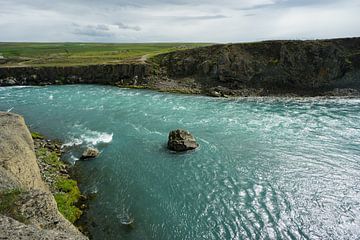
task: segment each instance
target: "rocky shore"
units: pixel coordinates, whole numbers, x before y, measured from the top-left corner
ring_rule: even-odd
[[[360,38],[346,38],[342,39],[304,41],[268,41],[251,43],[231,44],[222,44],[185,50],[181,50],[159,55],[140,63],[91,65],[87,66],[29,67],[0,67],[0,86],[19,85],[39,85],[92,83],[112,85],[122,87],[151,89],[168,92],[199,94],[204,94],[216,97],[241,96],[360,96]]]
[[[87,239],[72,223],[80,216],[81,210],[74,205],[80,198],[80,192],[75,181],[70,178],[66,165],[59,160],[60,150],[60,143],[47,140],[39,134],[33,133],[31,134],[27,127],[23,118],[16,114],[0,112],[0,225],[0,239]]]

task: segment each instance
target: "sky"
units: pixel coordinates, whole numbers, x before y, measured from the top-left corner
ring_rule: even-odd
[[[215,43],[244,42],[277,39],[317,39],[360,36],[360,0],[197,0],[62,0],[0,0],[0,41],[52,42],[208,42]]]

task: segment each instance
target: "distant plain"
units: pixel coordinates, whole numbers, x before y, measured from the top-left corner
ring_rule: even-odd
[[[139,62],[143,62],[155,55],[168,52],[204,46],[212,45],[208,43],[118,43],[33,43],[0,43],[0,66],[71,66],[80,65],[103,64],[110,64]]]

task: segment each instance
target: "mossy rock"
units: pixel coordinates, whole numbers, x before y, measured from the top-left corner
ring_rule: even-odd
[[[82,213],[80,209],[76,207],[76,203],[77,203],[80,197],[80,191],[75,180],[67,179],[59,177],[59,178],[55,184],[56,189],[60,192],[54,195],[54,196],[57,203],[58,209],[63,216],[71,222],[73,223],[78,219],[79,219]]]
[[[35,132],[31,132],[31,135],[33,139],[44,139],[44,136],[39,133]]]
[[[19,200],[22,193],[22,190],[18,189],[10,189],[12,190],[8,190],[0,192],[0,214],[10,217],[18,221],[23,223],[27,223],[27,219],[23,216],[19,209],[19,207],[17,203]]]

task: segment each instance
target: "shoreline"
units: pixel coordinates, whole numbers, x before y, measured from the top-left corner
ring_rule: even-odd
[[[207,95],[215,97],[278,96],[360,96],[360,37],[350,38],[305,41],[268,41],[251,43],[221,44],[189,49],[181,50],[155,55],[143,62],[131,62],[114,64],[108,63],[68,66],[64,65],[50,66],[34,66],[8,67],[0,64],[0,86],[31,85],[97,84],[140,89],[150,89],[164,92]]]
[[[31,131],[31,135],[34,141],[35,151],[43,180],[48,184],[57,204],[58,209],[61,214],[74,225],[77,229],[88,237],[90,236],[84,223],[83,219],[89,207],[88,205],[89,197],[82,192],[79,187],[74,169],[75,166],[61,159],[63,155],[66,151],[64,151],[63,143],[60,141],[55,139],[51,139],[37,132]]]
[[[80,211],[73,205],[80,200],[81,195],[76,182],[71,178],[67,168],[64,163],[60,161],[61,152],[59,151],[60,143],[48,140],[38,133],[30,133],[29,129],[23,117],[17,114],[0,112],[0,138],[7,140],[0,142],[0,232],[0,238],[9,239],[77,239],[82,240],[89,239],[78,230],[73,223],[80,215]]]
[[[340,89],[336,88],[332,91],[329,91],[322,94],[317,95],[311,94],[301,94],[289,93],[261,95],[257,94],[229,95],[218,95],[210,94],[207,92],[195,91],[184,89],[161,89],[153,87],[145,86],[133,85],[110,85],[106,84],[86,83],[75,83],[71,84],[60,84],[38,85],[10,85],[4,86],[0,85],[0,88],[19,88],[36,87],[59,86],[84,85],[92,85],[105,86],[116,87],[120,89],[141,90],[147,90],[161,93],[174,94],[184,95],[203,96],[222,99],[228,99],[235,100],[240,99],[263,98],[286,98],[297,99],[310,98],[329,99],[346,98],[351,99],[356,98],[360,98],[360,91],[356,89],[352,88],[344,88]]]

